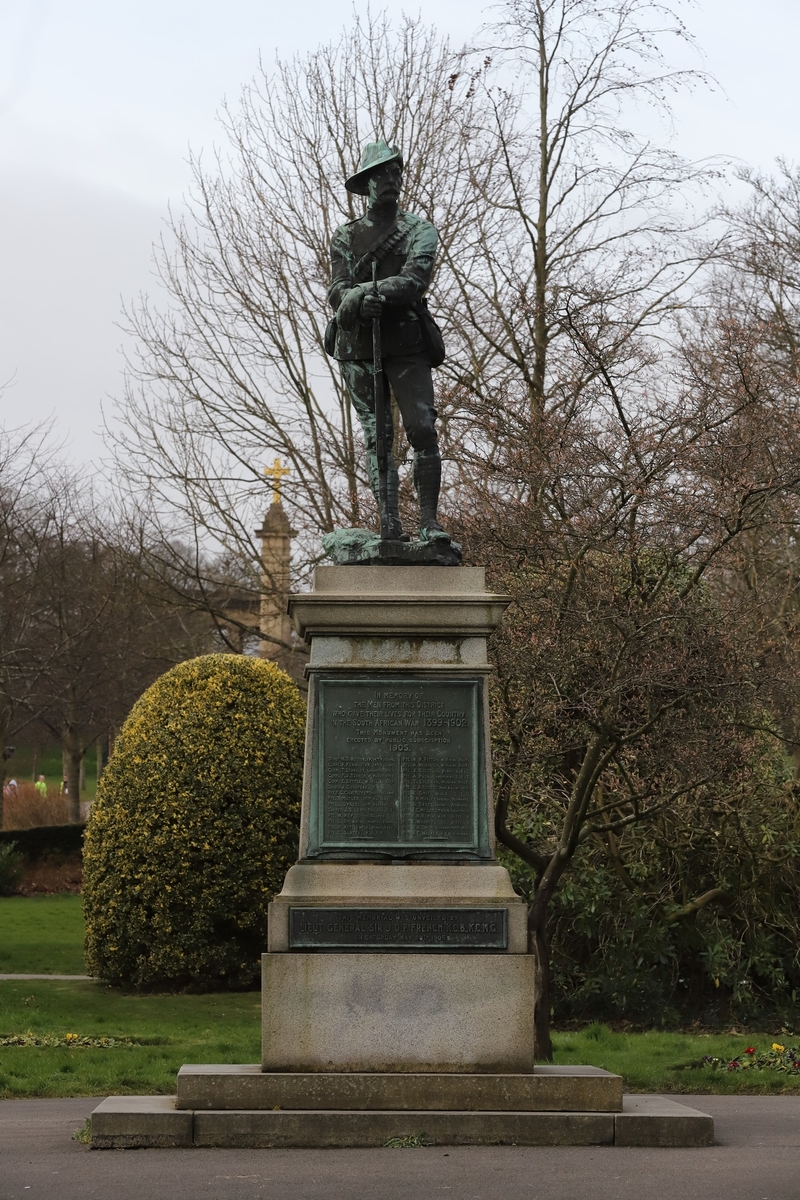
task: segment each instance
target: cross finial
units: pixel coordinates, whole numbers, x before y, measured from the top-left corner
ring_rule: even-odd
[[[263,474],[272,480],[273,503],[281,504],[281,485],[282,477],[291,473],[290,468],[282,466],[279,458],[275,458],[272,467],[264,467]]]

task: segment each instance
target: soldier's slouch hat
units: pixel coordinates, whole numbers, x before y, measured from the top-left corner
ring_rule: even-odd
[[[359,169],[344,181],[346,189],[353,193],[364,196],[368,194],[368,176],[376,168],[386,163],[396,161],[403,168],[403,158],[400,149],[396,146],[389,146],[382,138],[375,142],[369,143],[363,148]]]

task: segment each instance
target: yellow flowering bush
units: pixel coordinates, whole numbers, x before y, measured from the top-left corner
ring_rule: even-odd
[[[158,679],[135,704],[122,729],[92,805],[85,838],[83,895],[86,924],[86,961],[89,972],[111,983],[146,988],[213,990],[249,987],[258,977],[260,953],[266,948],[267,905],[296,856],[300,806],[305,708],[295,683],[272,663],[240,655],[213,654],[182,663]]]

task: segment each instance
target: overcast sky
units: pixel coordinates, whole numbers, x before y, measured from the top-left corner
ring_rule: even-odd
[[[280,4],[247,0],[0,0],[0,383],[11,380],[0,401],[4,425],[55,414],[70,439],[73,458],[84,462],[100,456],[100,401],[120,390],[120,333],[116,326],[122,302],[151,287],[149,246],[158,235],[168,201],[179,202],[187,183],[187,149],[210,149],[217,137],[214,114],[225,96],[232,100],[257,69],[258,57],[309,49],[337,34],[352,18],[350,0],[295,0]],[[723,90],[679,103],[675,148],[692,157],[723,153],[769,170],[776,155],[800,160],[796,130],[800,108],[800,2],[793,0],[705,0],[687,20]],[[424,16],[458,41],[468,38],[488,12],[479,0],[426,0]]]

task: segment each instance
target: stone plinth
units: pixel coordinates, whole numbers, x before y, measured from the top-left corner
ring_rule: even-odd
[[[91,1117],[94,1146],[365,1147],[411,1137],[433,1144],[706,1146],[714,1139],[711,1117],[658,1097],[621,1097],[621,1078],[593,1068],[533,1067],[534,959],[528,951],[525,905],[494,855],[486,639],[500,621],[507,599],[487,593],[481,568],[349,566],[318,568],[313,593],[289,600],[295,628],[311,645],[300,856],[270,908],[268,950],[262,960],[263,1055],[261,1065],[183,1067],[178,1081],[178,1102],[160,1097],[117,1097],[103,1103]]]
[[[263,957],[263,1066],[265,1071],[441,1073],[528,1072],[533,1066],[534,969],[527,942],[526,907],[494,856],[488,709],[486,636],[497,626],[508,600],[486,592],[483,568],[347,567],[319,567],[312,594],[291,597],[290,608],[298,634],[310,641],[309,696],[300,855],[269,911],[269,953]]]
[[[262,996],[262,1065],[266,1071],[336,1072],[521,1072],[533,1069],[533,1020],[534,968],[532,955],[344,953],[293,953],[263,955]]]

